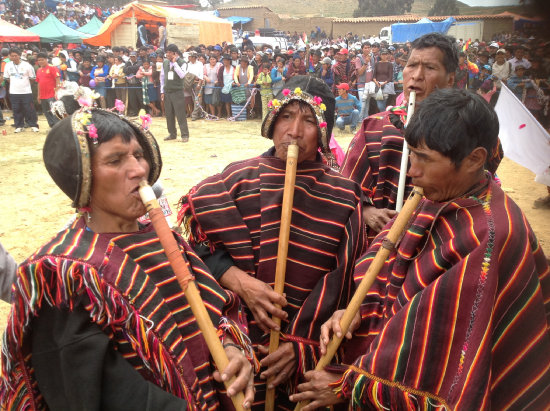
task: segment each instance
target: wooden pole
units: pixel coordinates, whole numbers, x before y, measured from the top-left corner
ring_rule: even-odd
[[[299,149],[295,141],[288,146],[284,187],[282,205],[281,218],[276,266],[274,291],[282,295],[284,291],[289,238],[293,204],[294,190]],[[280,332],[272,329],[270,334],[269,355],[278,349],[279,344]],[[275,400],[275,388],[266,390],[265,407],[265,411],[273,411]],[[280,327],[281,321],[280,317],[272,316],[273,321]],[[273,377],[268,379],[267,385],[272,381]],[[277,303],[276,308],[281,308]]]
[[[396,203],[396,211],[401,211],[403,204],[404,199],[405,185],[406,177],[408,169],[408,163],[409,151],[408,144],[404,138],[403,145],[398,188]],[[415,108],[416,96],[416,91],[411,91],[409,95],[408,107],[407,114],[407,118],[405,128],[407,127],[414,113]]]
[[[409,220],[416,209],[423,195],[422,189],[415,187],[401,212],[398,215],[388,233],[356,290],[340,321],[340,325],[342,332],[341,337],[333,335],[327,347],[326,353],[319,360],[314,370],[322,370],[330,363],[348,330],[353,319],[359,310],[364,300],[367,293],[383,266],[393,247],[402,233],[405,229]],[[295,411],[301,410],[308,402],[299,402],[295,408]],[[386,247],[384,245],[389,243],[392,247]]]
[[[151,221],[153,225],[179,284],[184,292],[187,300],[196,319],[210,352],[217,367],[221,373],[227,366],[229,361],[224,349],[219,339],[215,328],[203,303],[202,299],[176,241],[160,207],[152,189],[146,181],[141,181],[139,191],[142,200],[145,205]],[[234,406],[237,411],[244,411],[243,404],[245,395],[241,392],[231,397]],[[236,378],[234,377],[225,383],[226,389]]]

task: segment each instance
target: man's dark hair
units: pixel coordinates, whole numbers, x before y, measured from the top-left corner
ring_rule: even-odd
[[[405,131],[405,138],[408,144],[413,147],[425,146],[440,153],[451,160],[458,168],[464,159],[477,147],[484,147],[487,151],[489,160],[498,145],[499,120],[495,112],[481,96],[466,90],[447,88],[435,90],[419,104]]]
[[[15,53],[20,56],[21,56],[22,53],[20,49],[16,47],[12,47],[14,48],[10,48],[9,53],[10,54]]]
[[[121,47],[116,46],[112,48],[113,53],[114,52],[118,52],[122,51]]]
[[[44,52],[39,52],[37,55],[37,59],[40,58],[48,59],[48,54]]]
[[[173,44],[169,44],[164,51],[169,52],[179,53],[179,49],[177,45]]]
[[[455,39],[453,37],[439,33],[429,33],[414,40],[411,46],[411,50],[418,49],[424,49],[434,47],[439,48],[443,54],[443,63],[447,73],[454,73],[458,67],[458,59]]]

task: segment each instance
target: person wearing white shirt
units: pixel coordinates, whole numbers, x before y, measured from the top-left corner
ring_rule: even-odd
[[[195,50],[188,52],[188,57],[189,61],[187,65],[187,72],[192,74],[196,76],[195,82],[192,90],[184,90],[186,97],[190,97],[192,101],[186,98],[190,111],[192,108],[191,120],[193,121],[198,119],[203,116],[200,110],[198,98],[202,87],[204,76],[204,66],[202,62],[198,60],[198,54]]]
[[[17,48],[11,48],[9,54],[10,62],[6,63],[4,70],[4,78],[9,81],[9,91],[15,125],[15,133],[22,132],[26,122],[30,126],[33,132],[39,132],[37,120],[37,116],[34,105],[30,80],[35,78],[35,72],[32,66],[25,61],[21,60],[21,51]]]
[[[512,59],[508,60],[512,65],[512,70],[515,71],[516,66],[520,64],[524,66],[527,71],[531,66],[531,63],[526,59],[524,57],[525,52],[524,48],[522,46],[518,47],[514,50],[514,56]]]

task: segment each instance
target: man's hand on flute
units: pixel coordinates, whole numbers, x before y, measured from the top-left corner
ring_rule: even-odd
[[[293,375],[297,367],[297,363],[294,350],[293,343],[289,342],[281,343],[276,351],[268,355],[259,362],[262,367],[267,367],[267,369],[261,373],[261,378],[267,380],[272,377],[274,378],[269,383],[268,389],[276,386],[284,382],[292,375]],[[260,355],[266,355],[269,351],[267,347],[259,346]]]
[[[253,368],[243,351],[238,349],[228,337],[224,342],[224,349],[229,361],[228,365],[222,373],[216,370],[213,374],[214,379],[219,382],[229,381],[232,377],[236,378],[227,390],[227,395],[231,397],[242,391],[244,394],[243,408],[249,409],[254,399],[254,382],[253,384],[254,375]]]
[[[301,411],[311,411],[343,402],[344,401],[338,398],[330,384],[334,383],[340,379],[341,375],[321,370],[321,371],[312,370],[314,371],[309,371],[304,375],[306,382],[298,385],[297,390],[298,388],[299,393],[291,395],[289,399],[294,402],[311,401],[308,405],[302,408]]]
[[[279,328],[270,316],[278,317],[283,321],[287,319],[288,315],[285,311],[275,306],[276,303],[282,307],[287,305],[286,298],[277,293],[268,285],[262,281],[255,279],[245,272],[235,266],[231,266],[223,275],[220,280],[220,285],[237,293],[251,311],[258,325],[263,331],[267,333],[272,329],[279,330]]]
[[[342,335],[342,330],[340,325],[341,319],[344,314],[345,310],[338,310],[332,315],[330,319],[325,322],[321,327],[320,338],[320,350],[322,355],[326,354],[327,348],[333,333],[340,338]],[[346,334],[344,338],[351,339],[354,331],[359,327],[361,320],[359,312],[357,312],[354,317]]]

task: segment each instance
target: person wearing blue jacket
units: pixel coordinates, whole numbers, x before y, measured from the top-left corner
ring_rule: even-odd
[[[275,96],[283,89],[287,74],[287,69],[285,65],[285,61],[284,58],[279,58],[276,63],[275,67],[272,68],[270,76],[272,81],[272,87],[273,95]]]
[[[90,76],[91,80],[95,82],[94,90],[100,95],[100,104],[101,108],[106,108],[106,103],[105,99],[106,95],[106,80],[109,74],[110,67],[105,64],[105,59],[101,56],[96,57],[96,65],[92,69]]]

